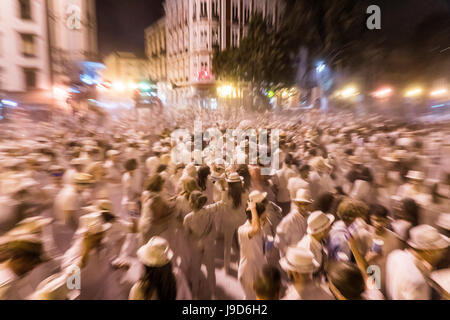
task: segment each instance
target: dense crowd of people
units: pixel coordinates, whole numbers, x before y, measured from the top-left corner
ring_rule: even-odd
[[[317,113],[313,111],[300,114],[199,114],[184,112],[162,114],[143,123],[131,117],[111,118],[88,114],[68,118],[62,117],[47,123],[36,123],[26,117],[12,117],[0,129],[0,299],[65,300],[173,300],[218,299],[216,273],[221,268],[229,277],[236,277],[246,300],[385,300],[448,299],[450,288],[450,132],[446,123],[412,124],[375,117]],[[269,129],[269,143],[247,137],[233,144],[232,157],[224,157],[212,139],[203,142],[199,163],[194,161],[194,120],[200,116],[204,128],[216,127],[226,135],[226,129]],[[253,149],[272,156],[270,164],[250,160],[249,153]],[[173,138],[172,132],[186,128],[191,134],[188,142]],[[278,147],[270,144],[276,128],[279,133]],[[179,161],[187,156],[192,162]]]

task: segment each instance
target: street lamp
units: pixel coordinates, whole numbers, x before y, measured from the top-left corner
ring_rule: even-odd
[[[418,96],[422,95],[423,91],[423,89],[421,88],[414,88],[409,90],[405,93],[405,97],[410,98],[418,97]]]

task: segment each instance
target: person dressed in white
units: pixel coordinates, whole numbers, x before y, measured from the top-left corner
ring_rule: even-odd
[[[314,259],[314,255],[307,249],[298,247],[290,247],[287,251],[285,257],[280,260],[280,264],[283,270],[287,273],[289,278],[292,282],[287,289],[285,296],[282,300],[334,300],[333,297],[329,291],[319,283],[313,279],[313,274],[320,268],[320,264]]]
[[[430,274],[438,263],[444,258],[449,245],[449,240],[445,237],[438,233],[436,229],[427,225],[421,225],[411,229],[408,244],[409,248],[404,250],[396,250],[390,253],[387,259],[386,266],[386,285],[387,297],[391,300],[430,300],[437,297],[433,297],[430,282]]]
[[[237,173],[233,172],[228,177],[226,180],[228,183],[228,195],[224,200],[224,206],[222,210],[222,224],[224,236],[224,267],[226,272],[230,273],[230,259],[234,235],[239,227],[245,223],[246,217],[245,211],[248,199],[248,193],[243,186],[243,179]]]
[[[264,204],[258,203],[250,199],[249,206],[249,210],[246,211],[247,217],[247,222],[238,229],[238,237],[240,248],[240,260],[238,272],[238,277],[245,295],[244,300],[255,300],[256,296],[254,292],[254,282],[256,278],[260,273],[264,264],[267,262],[264,253],[264,237],[262,229],[267,220]]]
[[[173,265],[172,261],[173,257],[173,253],[170,249],[168,242],[164,239],[159,237],[153,237],[148,243],[140,248],[137,252],[138,259],[144,265],[145,269],[141,278],[132,288],[129,295],[129,300],[192,300],[192,296],[185,277],[180,269]]]
[[[138,164],[136,159],[131,159],[126,162],[125,167],[126,172],[123,174],[122,181],[122,189],[123,187],[122,196],[122,216],[126,219],[130,219],[138,215],[138,206],[139,198],[141,194],[142,190],[141,181],[137,169]]]
[[[122,187],[121,183],[122,177],[122,169],[119,163],[118,158],[120,152],[116,150],[109,150],[107,153],[107,160],[104,165],[105,174],[104,178],[107,184],[107,187],[109,199],[112,202],[114,211],[116,213],[120,213],[121,208],[122,192]]]
[[[304,189],[299,189],[295,198],[292,199],[293,204],[291,212],[284,218],[278,226],[275,239],[275,245],[279,250],[281,257],[284,257],[289,246],[293,246],[299,242],[303,238],[306,233],[307,227],[307,218],[310,213],[309,208],[312,203],[312,201],[308,190]]]
[[[219,210],[223,205],[222,200],[211,205],[205,206],[207,199],[200,191],[195,191],[191,193],[189,201],[193,211],[184,217],[184,228],[185,228],[192,254],[189,279],[192,281],[192,294],[195,299],[199,299],[199,291],[201,276],[201,265],[203,260],[206,264],[208,285],[213,299],[215,298],[215,291],[216,283],[214,259],[215,255],[215,234],[216,230],[215,225],[216,216],[218,215]]]
[[[335,219],[333,215],[324,213],[320,211],[315,211],[309,216],[308,221],[307,235],[304,236],[302,240],[298,243],[298,247],[307,249],[314,255],[314,259],[319,263],[320,268],[317,272],[323,273],[326,268],[327,262],[327,253],[326,242],[328,238],[332,225]]]

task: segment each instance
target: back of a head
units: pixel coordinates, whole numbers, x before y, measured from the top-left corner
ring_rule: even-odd
[[[145,190],[152,192],[160,192],[162,189],[164,184],[164,180],[160,174],[155,174],[147,181]]]
[[[327,275],[328,279],[333,285],[346,299],[351,300],[360,300],[362,295],[365,290],[365,284],[364,279],[360,271],[357,266],[353,264],[348,262],[338,261],[330,264],[327,269]]]
[[[278,268],[269,265],[265,265],[254,283],[254,290],[258,298],[266,300],[277,300],[280,298],[281,282],[281,274]]]
[[[329,192],[325,192],[325,193],[320,194],[315,203],[315,211],[321,211],[325,213],[329,213],[331,210],[332,205],[334,200],[334,198],[333,194]]]
[[[381,218],[388,218],[389,214],[389,211],[383,206],[379,204],[371,204],[369,210],[371,216],[375,216]]]
[[[413,227],[414,226],[418,225],[418,220],[420,207],[418,205],[414,200],[410,198],[407,198],[402,201],[403,207],[403,218],[408,221],[412,223]]]
[[[130,159],[126,161],[125,166],[126,171],[132,171],[137,169],[137,160],[135,159]]]

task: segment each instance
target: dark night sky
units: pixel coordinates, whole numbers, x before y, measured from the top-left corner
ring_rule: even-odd
[[[97,0],[97,9],[98,21],[100,54],[105,55],[115,50],[125,51],[129,51],[144,54],[144,29],[164,15],[162,4],[164,0]],[[371,4],[376,4],[380,5],[382,12],[382,26],[384,33],[388,35],[390,43],[398,43],[407,40],[418,24],[431,14],[438,12],[449,12],[450,17],[450,0],[373,0]]]
[[[163,16],[163,8],[162,6],[163,0],[97,0],[97,10],[100,54],[106,55],[113,51],[130,51],[141,54],[145,53],[144,48],[144,29]]]

